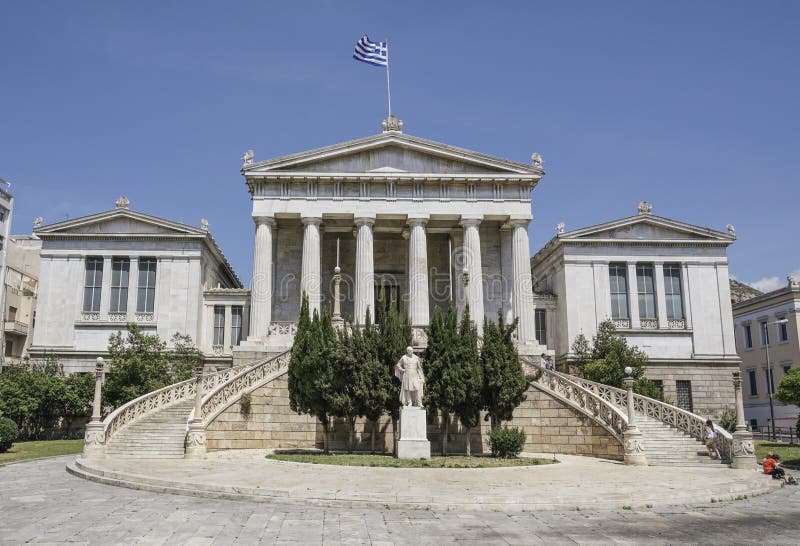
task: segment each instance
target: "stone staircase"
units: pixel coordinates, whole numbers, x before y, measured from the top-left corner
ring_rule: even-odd
[[[642,434],[642,444],[647,460],[647,464],[651,466],[695,466],[718,465],[722,464],[722,460],[710,458],[704,444],[696,439],[678,429],[656,420],[637,413],[636,418],[636,424]]]
[[[187,428],[187,419],[194,406],[194,402],[189,400],[175,403],[148,414],[120,430],[109,440],[106,449],[107,456],[116,458],[135,459],[182,459],[184,455],[184,445]]]

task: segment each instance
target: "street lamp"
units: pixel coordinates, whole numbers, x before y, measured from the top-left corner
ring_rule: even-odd
[[[768,325],[771,324],[779,325],[788,323],[788,319],[784,318],[773,322],[763,322],[764,327],[763,334],[765,345],[767,369],[767,386],[769,394],[769,398],[771,422],[772,441],[776,440],[775,420],[773,399],[774,395],[774,385],[772,368],[769,355],[769,339]]]

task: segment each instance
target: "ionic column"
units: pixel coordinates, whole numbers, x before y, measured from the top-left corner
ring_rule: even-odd
[[[301,295],[304,291],[308,297],[309,305],[309,310],[312,315],[315,310],[319,312],[321,299],[320,294],[321,279],[320,242],[320,228],[321,218],[317,217],[303,217],[301,222],[305,225],[302,252],[301,289]]]
[[[263,216],[257,216],[253,218],[256,225],[253,264],[253,275],[251,285],[251,318],[249,326],[249,340],[254,341],[263,340],[267,335],[271,317],[272,295],[272,251],[273,233],[275,222],[273,217]]]
[[[514,317],[518,319],[517,334],[520,344],[527,344],[535,342],[535,312],[533,301],[528,230],[530,218],[510,218],[509,223],[512,227],[512,266],[513,284],[512,305]]]
[[[481,250],[479,228],[482,217],[462,217],[461,224],[464,230],[464,244],[463,248],[464,260],[464,269],[467,276],[465,280],[465,290],[466,302],[469,306],[471,317],[481,335],[484,317]]]
[[[429,325],[429,296],[426,227],[428,219],[427,215],[415,217],[409,216],[408,220],[409,230],[409,254],[408,258],[409,294],[409,314],[412,327],[424,327]]]
[[[375,216],[363,216],[355,218],[356,230],[356,253],[355,276],[354,320],[361,325],[365,323],[367,308],[369,311],[374,320],[374,279],[373,234],[372,230],[375,220]]]

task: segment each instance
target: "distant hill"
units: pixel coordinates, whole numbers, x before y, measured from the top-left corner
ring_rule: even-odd
[[[738,281],[730,277],[731,304],[735,304],[740,302],[763,294],[764,293],[744,283]]]

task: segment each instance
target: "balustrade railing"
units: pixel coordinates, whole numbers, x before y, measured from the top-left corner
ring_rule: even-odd
[[[539,372],[536,376],[535,383],[554,394],[568,404],[583,413],[590,416],[610,432],[621,444],[623,440],[623,434],[627,426],[627,415],[619,407],[614,405],[609,399],[605,399],[597,393],[587,389],[569,379],[569,377],[550,370],[543,369],[538,367],[532,368]]]
[[[268,329],[268,335],[281,335],[294,336],[297,331],[297,322],[281,321],[274,321],[270,323]]]
[[[109,414],[103,422],[106,442],[110,440],[116,432],[129,425],[143,416],[175,403],[193,399],[196,389],[196,380],[192,378],[146,394],[124,404]],[[239,373],[255,364],[251,364],[230,368],[207,374],[203,376],[203,390],[207,392],[226,382]]]
[[[201,405],[201,416],[205,424],[207,425],[244,393],[252,390],[278,377],[287,371],[292,351],[286,351],[274,357],[260,362],[243,369],[239,369],[237,373],[229,376],[226,380],[219,383],[213,387],[206,390]],[[187,421],[193,421],[195,417],[193,409]]]
[[[673,405],[641,395],[634,393],[634,411],[673,427],[686,433],[699,441],[704,441],[706,419],[698,415]],[[613,387],[574,376],[557,372],[550,372],[595,394],[600,398],[613,404],[626,412],[628,406],[626,390]],[[716,424],[714,426],[718,436],[719,449],[722,456],[731,461],[733,440],[732,434],[722,427]]]

